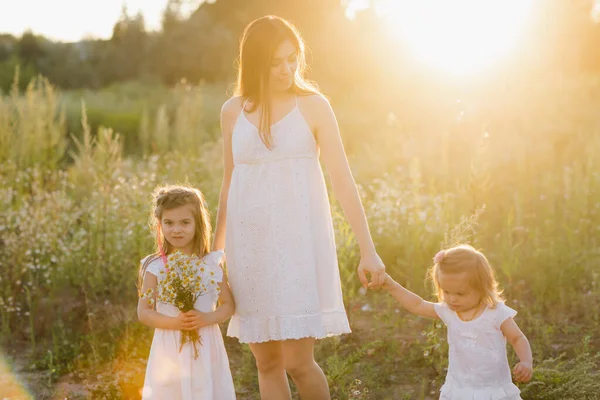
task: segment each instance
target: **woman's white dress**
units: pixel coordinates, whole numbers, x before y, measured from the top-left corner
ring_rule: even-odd
[[[343,302],[330,206],[323,174],[319,161],[318,145],[296,101],[296,107],[271,127],[274,146],[270,151],[262,142],[255,126],[247,118],[242,110],[232,132],[232,146],[234,165],[228,196],[227,211],[226,245],[228,277],[236,302],[236,311],[229,324],[227,334],[244,343],[250,343],[311,337],[320,338],[351,332]]]

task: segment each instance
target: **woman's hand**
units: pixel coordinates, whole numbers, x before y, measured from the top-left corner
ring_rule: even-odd
[[[181,329],[186,330],[195,330],[211,324],[212,324],[209,317],[209,313],[204,313],[194,309],[181,314],[183,317],[183,323]]]
[[[362,255],[357,271],[359,278],[363,287],[375,289],[380,288],[384,284],[386,277],[386,270],[381,258],[374,252],[363,256]],[[370,274],[371,282],[367,280],[367,274]]]

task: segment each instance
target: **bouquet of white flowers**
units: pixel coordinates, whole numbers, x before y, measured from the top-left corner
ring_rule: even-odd
[[[189,256],[177,251],[168,255],[165,269],[160,271],[160,275],[156,289],[149,289],[141,295],[152,304],[156,301],[175,306],[182,312],[186,312],[192,310],[198,297],[212,291],[220,292],[218,284],[214,278],[214,271],[208,271],[202,258],[195,255]],[[198,351],[197,344],[201,345],[201,338],[198,330],[181,330],[180,352],[186,342],[191,342],[194,349],[194,359],[198,358]]]

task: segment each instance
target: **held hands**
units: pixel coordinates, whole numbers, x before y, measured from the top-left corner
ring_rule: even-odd
[[[184,313],[181,313],[171,319],[173,323],[171,329],[176,330],[184,330],[187,328],[184,328],[185,322],[185,318],[186,318]]]
[[[530,381],[532,377],[532,364],[527,362],[518,362],[513,369],[513,374],[516,381],[519,382],[526,383]]]
[[[362,256],[357,270],[358,276],[363,287],[367,288],[377,289],[381,287],[385,280],[385,267],[379,256],[374,251],[372,253]],[[370,276],[371,282],[368,281],[367,276],[367,272]]]
[[[384,276],[384,280],[381,287],[383,289],[389,290],[393,285],[391,284],[396,283],[392,277],[389,274],[385,273]]]
[[[180,314],[175,318],[177,322],[177,330],[195,330],[210,324],[208,313],[203,313],[199,311],[195,310],[191,310]]]

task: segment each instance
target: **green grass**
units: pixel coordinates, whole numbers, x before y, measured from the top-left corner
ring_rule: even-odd
[[[495,267],[509,304],[519,312],[516,320],[531,342],[535,360],[534,382],[521,386],[524,399],[591,399],[598,391],[600,312],[599,262],[600,190],[600,125],[594,105],[600,94],[596,77],[574,77],[550,80],[540,77],[535,81],[516,81],[504,86],[491,83],[473,90],[458,103],[451,86],[435,88],[435,92],[407,94],[400,107],[381,99],[336,92],[331,95],[377,248],[390,274],[412,290],[431,300],[433,292],[424,279],[432,257],[441,246],[464,240],[482,249]],[[72,392],[71,398],[139,398],[152,331],[137,322],[135,279],[139,260],[153,249],[148,226],[150,193],[156,184],[188,182],[202,189],[213,214],[216,209],[221,176],[221,148],[218,129],[218,110],[224,98],[224,85],[172,89],[140,87],[132,84],[93,93],[57,93],[41,80],[24,92],[2,97],[0,112],[0,270],[0,341],[7,367],[1,379],[20,377],[36,398],[45,399]],[[444,327],[407,314],[382,293],[361,291],[356,274],[358,255],[353,237],[332,192],[332,206],[344,296],[353,334],[317,342],[316,358],[327,374],[334,399],[433,399],[443,381],[447,362]],[[258,395],[256,368],[248,348],[225,338],[239,399],[255,399]]]

